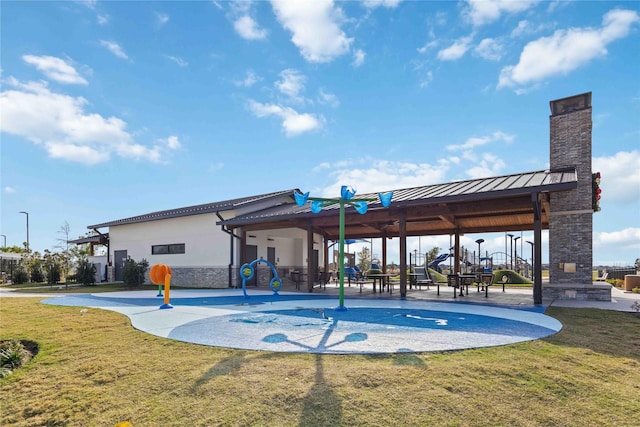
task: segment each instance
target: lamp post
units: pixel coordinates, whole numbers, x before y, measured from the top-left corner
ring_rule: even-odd
[[[527,243],[531,245],[531,279],[534,280],[534,242],[528,241],[526,241]]]
[[[484,241],[484,239],[478,239],[475,241],[478,245],[478,267],[480,270],[481,266],[481,243],[485,242]]]
[[[517,273],[518,263],[517,246],[517,240],[520,239],[520,236],[517,236],[513,239],[515,243],[515,263],[516,271]]]
[[[512,234],[505,234],[511,239],[510,242],[510,253],[509,251],[510,257],[510,269],[513,270],[513,239],[514,235]],[[506,251],[506,238],[505,240],[505,253]]]
[[[29,244],[29,213],[25,211],[18,212],[26,215],[26,231],[27,233],[26,238],[27,236],[26,244],[26,248],[28,252],[30,247]]]
[[[352,206],[360,214],[366,214],[368,207],[368,203],[377,200],[374,198],[363,198],[353,199],[356,190],[344,185],[341,188],[341,198],[323,198],[309,197],[309,192],[303,194],[294,190],[294,195],[295,201],[298,206],[304,206],[309,201],[311,201],[310,211],[315,214],[320,212],[323,208],[337,204],[339,205],[339,265],[340,303],[336,310],[343,311],[347,310],[344,304],[344,254],[345,232],[345,205]],[[378,193],[378,197],[382,206],[386,208],[390,205],[393,193]]]
[[[3,248],[6,248],[6,235],[0,235],[3,239]]]

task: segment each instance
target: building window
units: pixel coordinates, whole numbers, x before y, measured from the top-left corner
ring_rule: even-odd
[[[152,255],[171,254],[185,254],[185,243],[182,244],[176,244],[154,245],[152,247]]]

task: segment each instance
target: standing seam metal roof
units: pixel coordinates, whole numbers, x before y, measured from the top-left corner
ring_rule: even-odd
[[[394,190],[392,203],[395,207],[443,203],[452,203],[484,198],[494,198],[542,192],[567,190],[575,187],[577,183],[577,177],[575,167],[553,171],[545,170],[493,177],[476,179]],[[308,204],[302,207],[293,204],[279,206],[225,220],[217,223],[229,225],[255,222],[265,220],[312,213]],[[377,198],[377,192],[366,194],[356,194],[356,198]],[[338,209],[338,205],[333,205],[323,208],[323,212]],[[378,201],[370,203],[370,208],[380,207]]]
[[[234,199],[218,202],[204,204],[191,206],[168,210],[154,212],[142,215],[102,223],[88,226],[89,229],[113,226],[146,222],[201,214],[232,210],[242,206],[245,206],[271,199],[275,199],[284,195],[291,195],[294,189],[282,191]]]

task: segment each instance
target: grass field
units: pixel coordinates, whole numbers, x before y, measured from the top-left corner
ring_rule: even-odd
[[[134,426],[562,426],[637,426],[640,416],[640,319],[630,314],[590,309],[552,308],[547,312],[565,325],[561,332],[546,339],[500,347],[450,352],[375,356],[313,355],[244,351],[202,346],[163,339],[133,329],[125,316],[109,311],[44,305],[36,298],[4,298],[0,300],[0,338],[17,338],[39,342],[40,350],[36,357],[27,365],[0,382],[1,407],[0,426],[111,426],[127,420]]]

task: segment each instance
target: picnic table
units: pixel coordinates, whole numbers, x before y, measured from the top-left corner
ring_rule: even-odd
[[[389,278],[395,275],[391,274],[369,274],[368,276],[367,274],[367,279],[372,279],[373,283],[373,292],[376,293],[376,282],[378,282],[380,287],[380,292],[381,294],[385,286],[389,286]]]

